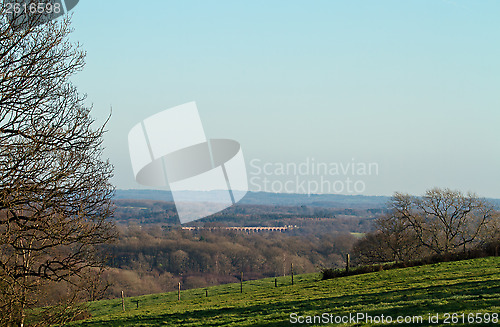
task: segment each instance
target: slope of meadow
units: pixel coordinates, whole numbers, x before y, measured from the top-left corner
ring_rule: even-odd
[[[274,278],[244,282],[242,295],[239,284],[231,284],[201,289],[186,290],[181,293],[182,300],[177,302],[177,292],[149,295],[125,299],[126,312],[122,312],[121,299],[94,302],[90,307],[93,318],[71,324],[71,326],[283,326],[298,325],[299,319],[308,320],[307,316],[322,316],[324,322],[357,317],[361,319],[353,322],[352,318],[343,325],[371,325],[366,315],[371,316],[373,325],[384,314],[384,322],[376,325],[386,325],[390,316],[395,323],[398,316],[418,322],[418,316],[423,317],[420,326],[445,324],[446,314],[450,314],[448,321],[468,326],[489,320],[491,326],[499,324],[493,323],[500,312],[500,256],[478,259],[435,264],[426,266],[392,270],[322,281],[319,274],[295,275],[295,285],[290,285],[290,277],[279,277],[277,289],[274,284]],[[429,323],[429,314],[433,317],[439,313],[439,323]],[[321,322],[316,317],[316,326]]]

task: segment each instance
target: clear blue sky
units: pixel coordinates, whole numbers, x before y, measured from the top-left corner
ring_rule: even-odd
[[[422,0],[406,1],[292,1],[221,1],[160,0],[148,1],[100,1],[82,0],[73,11],[74,39],[88,52],[86,68],[73,79],[81,92],[87,94],[95,116],[101,123],[113,105],[113,114],[105,140],[106,154],[115,166],[114,182],[118,188],[141,188],[134,180],[128,153],[127,135],[132,126],[150,115],[179,104],[196,101],[208,137],[235,139],[241,143],[246,161],[300,163],[308,158],[327,163],[372,162],[378,163],[378,175],[362,176],[366,195],[391,195],[395,190],[420,194],[430,187],[438,186],[476,192],[481,195],[500,198],[500,18],[500,1]]]

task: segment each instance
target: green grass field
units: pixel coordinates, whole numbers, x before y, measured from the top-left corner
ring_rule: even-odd
[[[447,325],[444,320],[445,314],[459,313],[455,317],[460,323],[464,318],[466,326],[485,326],[484,322],[478,325],[479,318],[488,318],[487,313],[500,313],[500,257],[486,258],[438,264],[379,272],[322,281],[319,273],[295,276],[295,285],[290,285],[290,277],[278,277],[278,288],[274,288],[274,278],[244,282],[244,293],[240,295],[240,284],[223,285],[208,288],[209,296],[205,298],[205,289],[186,290],[181,293],[182,300],[177,302],[177,292],[149,295],[125,299],[126,313],[122,312],[120,299],[95,302],[90,307],[93,318],[85,321],[75,322],[71,326],[282,326],[300,325],[290,323],[290,315],[295,313],[299,316],[312,316],[327,313],[336,316],[346,316],[364,313],[373,317],[390,316],[395,322],[398,316],[422,316],[423,322],[415,325],[422,326],[430,326]],[[340,326],[376,325],[380,326],[389,324],[368,324],[362,319],[357,323],[337,324]],[[428,323],[429,315],[439,314],[439,323]],[[490,326],[499,325],[498,321],[490,324]],[[321,326],[325,324],[316,323],[311,325]],[[135,307],[138,299],[140,308]],[[448,322],[454,322],[451,315]],[[394,323],[390,325],[406,325]]]

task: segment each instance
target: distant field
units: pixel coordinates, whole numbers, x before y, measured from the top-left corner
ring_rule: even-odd
[[[491,322],[491,313],[500,314],[500,257],[478,259],[393,270],[321,281],[319,273],[295,276],[295,285],[290,285],[290,277],[278,277],[278,288],[274,288],[274,278],[255,281],[244,282],[244,293],[240,294],[240,284],[230,284],[208,288],[208,299],[204,289],[194,289],[181,292],[181,302],[177,301],[177,292],[150,295],[126,299],[125,303],[127,311],[123,314],[120,299],[95,302],[90,307],[93,318],[87,321],[75,322],[71,326],[271,326],[295,326],[300,324],[290,324],[290,317],[321,315],[323,313],[333,314],[330,318],[360,313],[369,315],[373,317],[388,316],[396,320],[398,316],[422,317],[423,321],[419,326],[430,326],[446,325],[444,319],[446,314],[459,313],[449,317],[449,322],[457,318],[460,323],[464,318],[465,324],[458,323],[452,325],[485,326],[484,322],[480,324],[467,323],[467,318],[476,321],[490,317],[490,326],[499,325]],[[440,323],[428,324],[429,314],[439,314]],[[358,324],[341,324],[336,326],[375,325],[360,323],[366,320],[360,320]],[[316,326],[325,326],[321,324],[308,324]],[[140,307],[136,308],[137,299]],[[388,324],[375,324],[379,326]]]

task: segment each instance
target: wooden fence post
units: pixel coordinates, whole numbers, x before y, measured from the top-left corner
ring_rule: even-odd
[[[178,286],[178,300],[179,302],[181,297],[180,296],[181,288],[181,284],[179,281]]]
[[[293,267],[293,263],[291,263],[291,284],[294,285],[294,276]]]
[[[124,313],[125,311],[124,296],[124,292],[122,289],[121,293],[122,303],[122,309]]]
[[[241,272],[240,287],[240,293],[243,293],[243,272]]]
[[[347,275],[349,273],[350,259],[350,254],[347,254],[346,259],[346,271]]]
[[[206,297],[208,297],[208,289],[206,289]]]
[[[275,276],[275,287],[277,287],[277,278]]]

